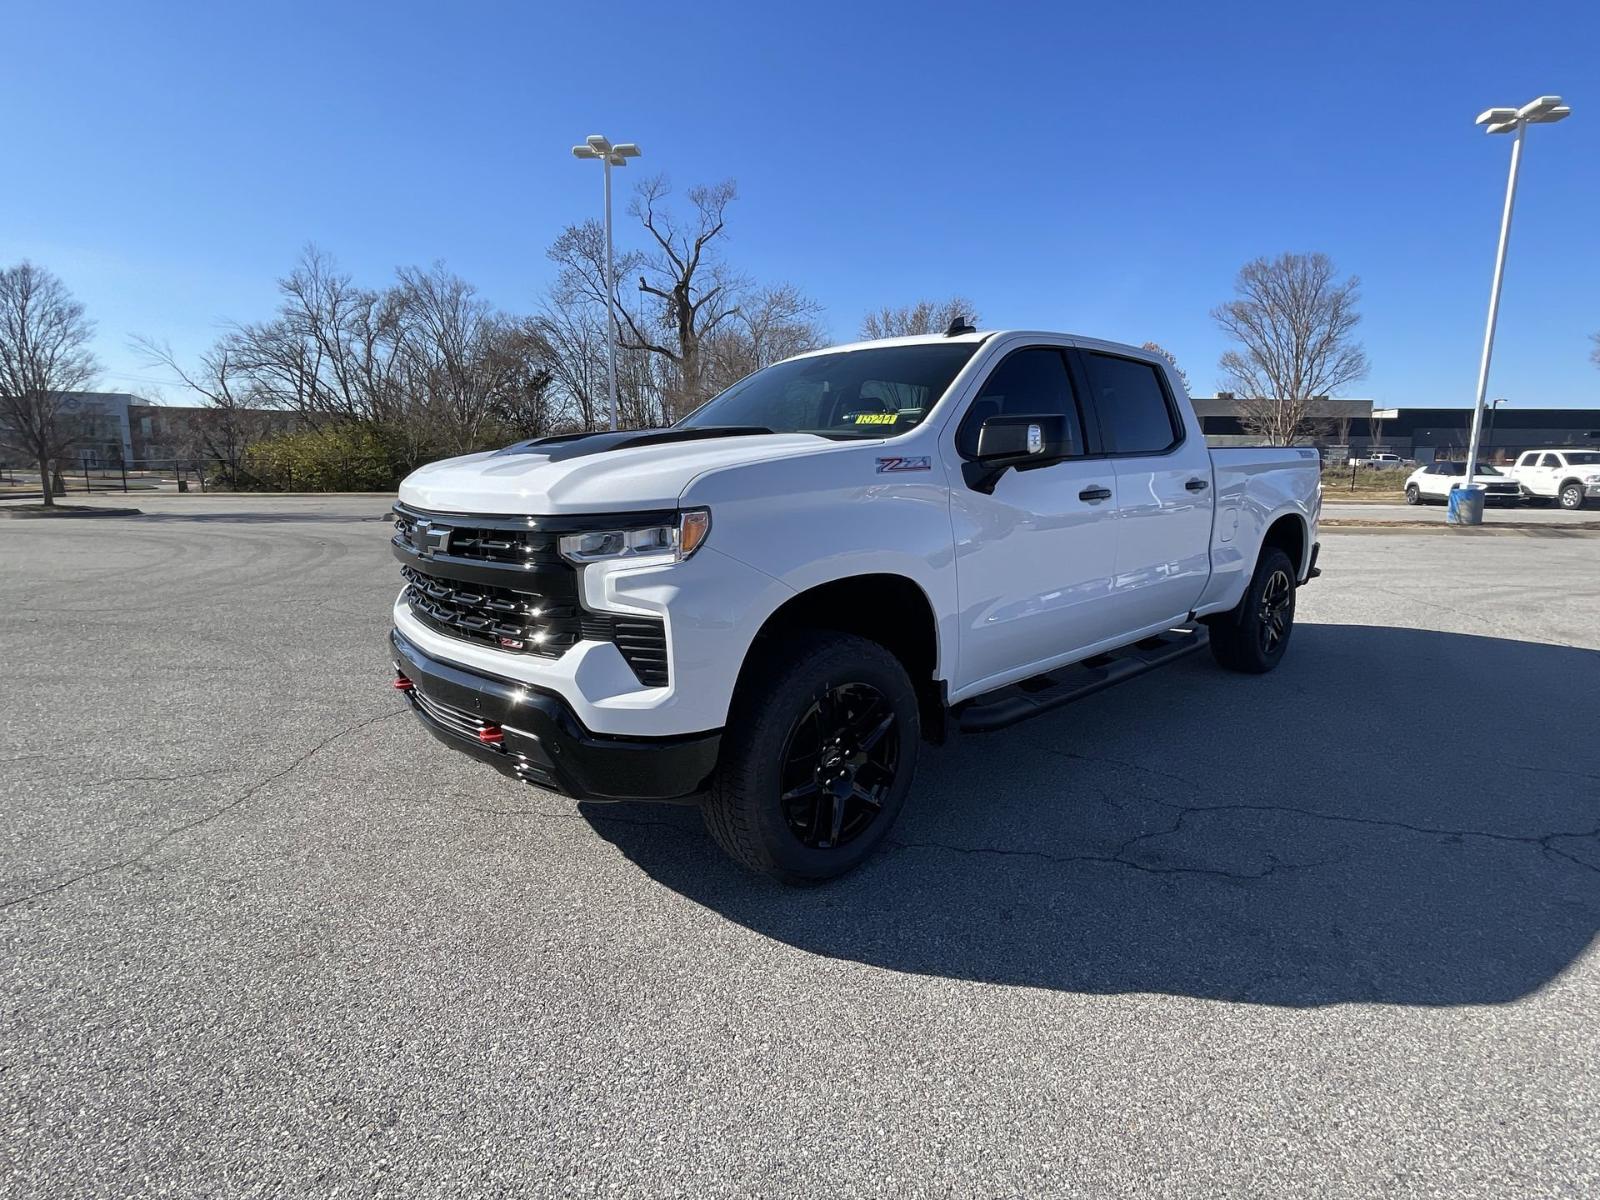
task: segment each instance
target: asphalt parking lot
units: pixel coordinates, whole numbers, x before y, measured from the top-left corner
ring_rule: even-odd
[[[892,848],[851,878],[817,890],[786,890],[728,865],[688,809],[576,806],[454,756],[421,731],[390,688],[383,642],[395,581],[381,499],[142,499],[143,518],[0,522],[1,796],[6,814],[0,880],[1,1195],[34,1196],[926,1195],[1589,1196],[1600,1194],[1600,718],[1600,537],[1329,529],[1284,667],[1263,679],[1227,675],[1199,657],[1033,722],[930,752]]]

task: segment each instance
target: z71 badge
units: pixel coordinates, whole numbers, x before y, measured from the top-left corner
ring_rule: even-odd
[[[927,471],[931,469],[931,456],[914,456],[912,457],[880,457],[876,459],[878,473],[888,473],[914,471]]]

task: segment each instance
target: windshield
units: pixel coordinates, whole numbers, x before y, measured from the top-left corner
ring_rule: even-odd
[[[1564,456],[1569,465],[1575,466],[1582,465],[1586,466],[1593,465],[1600,465],[1600,452],[1566,452]]]
[[[1449,462],[1436,464],[1437,473],[1452,476],[1463,476],[1465,472],[1465,463]],[[1475,467],[1475,476],[1498,476],[1503,473],[1491,465],[1479,462]]]
[[[819,354],[775,364],[746,377],[677,423],[676,428],[761,427],[776,433],[811,433],[833,438],[883,438],[903,433],[919,424],[977,349],[977,342],[956,342],[892,346]]]

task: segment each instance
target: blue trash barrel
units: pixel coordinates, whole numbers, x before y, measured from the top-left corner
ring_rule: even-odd
[[[1472,484],[1453,486],[1448,498],[1447,523],[1463,525],[1479,525],[1483,524],[1485,485]]]

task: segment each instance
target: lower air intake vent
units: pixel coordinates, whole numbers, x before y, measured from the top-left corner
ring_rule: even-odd
[[[665,632],[663,623],[659,619],[616,617],[612,619],[613,640],[641,683],[651,686],[666,686],[669,678]]]

